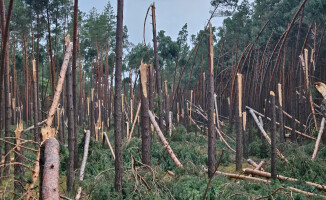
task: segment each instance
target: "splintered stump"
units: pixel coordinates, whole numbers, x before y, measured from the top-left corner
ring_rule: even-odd
[[[155,130],[164,146],[170,155],[171,158],[179,168],[183,168],[183,166],[176,156],[173,151],[163,134],[159,127],[159,126],[155,120],[155,117],[149,109],[148,114],[149,112],[149,117],[155,129]]]
[[[60,164],[59,149],[59,142],[54,138],[49,138],[43,143],[41,147],[40,164],[40,173],[42,182],[40,182],[40,199],[49,200],[59,200],[60,196],[59,195],[58,181],[59,177],[59,168]]]

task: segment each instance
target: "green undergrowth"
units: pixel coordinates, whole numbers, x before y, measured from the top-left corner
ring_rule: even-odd
[[[188,199],[202,199],[209,180],[204,170],[207,166],[207,137],[198,131],[188,133],[182,125],[172,131],[172,137],[166,137],[172,149],[185,168],[181,169],[177,168],[154,131],[153,138],[151,145],[152,166],[148,169],[141,164],[141,140],[136,133],[128,145],[125,138],[122,145],[124,165],[122,194],[118,197],[114,187],[115,174],[113,157],[107,143],[103,148],[102,141],[98,142],[91,138],[89,147],[89,151],[84,180],[79,182],[79,169],[76,170],[75,190],[69,195],[66,191],[66,166],[69,153],[66,143],[60,145],[60,155],[61,161],[59,186],[60,194],[73,199],[78,188],[82,186],[82,199],[163,199],[175,199],[179,200]],[[215,175],[211,182],[206,199],[255,199],[260,197],[267,196],[277,190],[274,194],[266,199],[322,199],[322,197],[308,197],[302,194],[292,192],[286,187],[292,187],[319,195],[326,195],[326,193],[306,184],[305,180],[321,184],[326,184],[326,145],[320,144],[318,155],[315,161],[311,161],[311,156],[313,152],[315,141],[304,141],[299,144],[287,141],[285,145],[279,147],[289,162],[287,165],[284,161],[277,160],[277,170],[280,175],[298,179],[298,182],[280,181],[276,180],[268,184],[250,181],[230,179],[222,175]],[[267,163],[264,167],[265,171],[270,172],[269,146],[262,148],[260,134],[254,129],[253,134],[253,141],[248,145],[249,151],[249,157],[258,163],[263,159]],[[224,143],[217,139],[217,159],[219,159],[223,148],[225,150],[218,171],[246,175],[241,171],[235,171],[235,154],[228,149]],[[79,161],[81,165],[84,148],[84,134],[79,134],[78,141]],[[0,190],[13,190],[13,181],[3,181],[0,186]],[[30,170],[26,170],[24,182],[32,182]],[[35,152],[25,151],[25,156],[30,159],[35,159]],[[114,148],[114,134],[112,129],[108,134],[111,144]],[[243,159],[243,168],[253,168]],[[26,133],[26,138],[33,139],[33,132]],[[234,148],[236,143],[227,139],[228,143]],[[225,133],[235,139],[235,135],[229,133],[225,129]],[[12,199],[14,195],[7,193],[7,199]],[[78,133],[82,133],[82,128],[78,126]],[[26,162],[28,166],[33,167],[33,163]],[[36,148],[31,143],[25,146]]]
[[[83,199],[175,199],[179,200],[186,199],[202,199],[206,189],[208,181],[207,175],[204,171],[207,163],[207,137],[198,132],[196,135],[194,132],[187,133],[184,127],[180,126],[173,131],[172,136],[167,138],[173,150],[178,158],[184,166],[184,169],[179,169],[174,163],[167,152],[164,152],[164,148],[156,134],[153,132],[153,139],[151,148],[152,164],[150,169],[145,168],[141,163],[141,138],[134,137],[129,144],[124,139],[123,146],[123,157],[124,163],[123,186],[122,195],[118,196],[114,188],[115,171],[114,170],[114,160],[108,146],[103,147],[101,142],[97,142],[92,138],[90,143],[88,160],[87,162],[84,181],[76,181],[76,190],[79,185],[83,187]],[[291,186],[309,192],[322,195],[326,195],[326,193],[304,183],[304,181],[309,181],[322,184],[326,182],[326,175],[324,171],[326,168],[326,147],[321,144],[318,157],[315,161],[311,161],[311,157],[314,146],[314,142],[310,141],[303,144],[295,144],[288,141],[284,147],[283,153],[289,161],[289,165],[282,161],[278,160],[277,165],[277,170],[281,175],[299,179],[299,182],[280,181],[276,180],[268,184],[258,182],[230,179],[221,175],[214,175],[207,194],[207,199],[254,199],[260,197],[266,196],[279,189],[270,199],[312,199],[299,193],[292,192],[286,189],[280,189],[280,187],[285,188]],[[219,159],[222,149],[225,149],[220,166],[218,170],[225,172],[243,174],[243,172],[236,171],[234,162],[235,158],[235,154],[227,149],[226,145],[218,140],[217,143],[217,157]],[[250,157],[257,162],[264,159],[266,162],[265,171],[269,171],[269,146],[267,145],[266,152],[262,152],[261,143],[255,130],[254,141],[256,141],[249,144]],[[65,162],[68,156],[67,146],[61,145],[61,171],[62,183],[61,187],[64,193]],[[82,155],[84,143],[81,136],[79,147],[80,160],[82,159]],[[112,146],[114,146],[114,133],[112,131],[108,133]],[[243,160],[243,168],[252,167]],[[235,147],[235,142],[229,141],[230,145]],[[167,172],[173,172],[174,176],[171,175]],[[322,199],[320,196],[313,199]],[[76,174],[80,174],[78,170]]]

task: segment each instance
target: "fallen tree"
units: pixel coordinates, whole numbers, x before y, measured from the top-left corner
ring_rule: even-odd
[[[167,141],[164,136],[161,130],[160,130],[159,126],[155,120],[155,117],[149,109],[148,114],[149,112],[149,117],[155,129],[155,130],[164,146],[170,155],[171,158],[174,162],[179,168],[183,168],[183,166],[174,153],[172,149]]]

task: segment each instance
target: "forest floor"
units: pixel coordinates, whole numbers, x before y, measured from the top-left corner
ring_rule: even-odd
[[[177,168],[157,136],[153,132],[152,153],[152,167],[147,171],[141,162],[141,141],[136,128],[134,136],[128,146],[126,139],[123,144],[123,156],[124,164],[123,187],[122,195],[118,197],[114,188],[114,159],[106,143],[103,149],[102,143],[91,138],[87,163],[83,183],[76,176],[76,191],[78,186],[82,186],[82,199],[181,199],[202,199],[209,180],[204,170],[207,163],[207,137],[199,133],[188,132],[181,126],[172,132],[172,137],[167,138],[173,150],[183,165],[184,169]],[[258,199],[273,194],[266,199],[312,199],[312,198],[285,188],[292,187],[319,195],[326,195],[326,192],[317,189],[304,183],[306,181],[322,184],[326,184],[326,145],[321,145],[316,161],[310,161],[314,148],[315,141],[308,141],[298,144],[287,141],[283,153],[290,163],[288,164],[278,159],[277,166],[278,174],[285,176],[299,179],[298,182],[281,181],[277,180],[267,184],[261,182],[242,180],[230,179],[222,175],[214,175],[207,194],[207,199]],[[261,141],[259,133],[254,132],[255,142],[249,143],[249,158],[259,163],[262,159],[267,163],[264,167],[265,171],[270,171],[269,152],[269,145],[266,152],[261,150]],[[223,148],[225,150],[218,171],[242,174],[244,172],[235,170],[235,154],[227,149],[225,145],[218,140],[217,145],[217,158],[219,158]],[[66,163],[68,156],[68,149],[66,144],[62,144],[60,148],[61,159],[60,174],[60,194],[67,197],[73,198],[76,193],[70,195],[66,193],[65,177],[66,173]],[[13,191],[13,177],[9,177],[8,181],[3,181],[0,190]],[[84,144],[81,133],[79,139],[79,153],[81,162]],[[108,134],[111,143],[114,148],[114,134],[112,129]],[[31,181],[31,173],[27,170],[25,181]],[[253,168],[243,159],[243,168]],[[26,153],[26,157],[32,158],[33,154]],[[231,146],[235,147],[235,143],[230,142]],[[317,196],[313,199],[324,199]],[[7,198],[13,197],[8,193]],[[79,178],[79,169],[76,174]],[[32,163],[26,163],[32,167]],[[81,128],[77,131],[82,132]]]

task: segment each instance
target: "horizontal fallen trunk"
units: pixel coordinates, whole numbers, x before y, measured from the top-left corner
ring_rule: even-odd
[[[159,126],[155,120],[155,117],[149,109],[148,114],[149,112],[149,117],[155,129],[155,130],[164,146],[170,155],[171,158],[179,168],[183,168],[183,166],[174,153],[172,149],[167,141],[164,136],[162,132],[159,127]]]
[[[223,175],[228,177],[237,179],[248,180],[256,181],[266,183],[270,183],[271,181],[269,180],[253,177],[246,176],[244,175],[229,173],[222,172],[220,171],[216,171],[215,174]],[[326,198],[326,196],[316,194],[308,192],[292,187],[286,187],[286,189],[287,189],[294,192],[303,194],[309,197],[321,197]],[[205,172],[207,172],[207,169],[204,169]]]
[[[245,168],[242,170],[246,173],[257,175],[267,178],[271,178],[271,173],[267,172],[263,172],[258,170],[246,168]],[[318,184],[311,182],[307,181],[303,181],[308,185],[313,186],[321,190],[322,190],[326,191],[326,186],[324,185]],[[300,181],[298,179],[287,177],[279,175],[277,175],[277,179],[287,181],[296,182]]]

